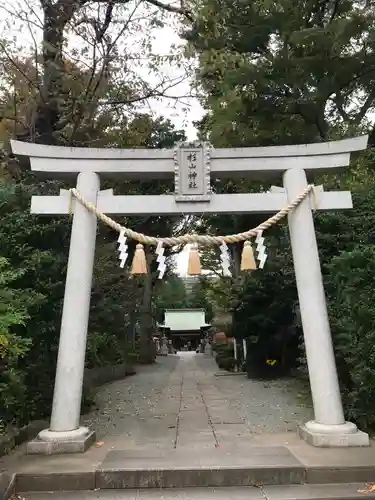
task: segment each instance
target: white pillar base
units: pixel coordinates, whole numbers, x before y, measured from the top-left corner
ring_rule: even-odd
[[[350,422],[346,422],[342,424],[336,425],[321,424],[315,421],[310,421],[298,428],[299,436],[312,446],[319,447],[362,447],[370,445],[369,437],[368,434],[359,430],[356,425]]]
[[[43,430],[38,434],[37,438],[31,441],[27,445],[27,454],[36,454],[49,455],[56,454],[79,453],[83,453],[95,442],[96,436],[95,432],[85,427],[79,427],[78,429],[67,431],[52,431],[48,429]]]

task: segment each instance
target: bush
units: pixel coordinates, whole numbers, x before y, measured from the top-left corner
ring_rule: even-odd
[[[275,378],[280,377],[287,374],[288,370],[281,364],[279,359],[272,359],[266,358],[262,359],[261,363],[259,359],[254,364],[253,357],[249,353],[245,362],[245,367],[247,374],[248,378],[264,378],[271,379]]]
[[[19,360],[26,355],[31,345],[31,339],[26,335],[25,322],[29,317],[29,309],[44,298],[30,290],[22,290],[12,289],[12,284],[26,272],[21,269],[15,270],[11,268],[7,259],[0,257],[0,407],[2,411],[0,418],[2,424],[13,424],[22,418],[22,414],[19,401],[25,400],[26,389],[23,372],[19,368]]]
[[[8,346],[14,349],[25,349],[9,364],[9,354],[0,356],[0,418],[7,424],[22,426],[33,420],[49,417],[51,409],[57,356],[70,234],[70,222],[67,217],[51,218],[36,217],[30,213],[30,197],[34,194],[54,194],[58,186],[53,183],[33,185],[27,184],[9,185],[0,183],[0,247],[3,256],[9,264],[12,275],[11,285],[4,284],[4,272],[0,270],[0,288],[8,305],[5,313],[0,298],[0,320],[2,324],[0,332],[0,349],[5,349],[7,340],[12,339]],[[93,367],[125,361],[129,352],[125,331],[128,320],[124,313],[131,309],[125,299],[127,294],[132,299],[131,288],[127,288],[116,262],[112,257],[112,251],[101,244],[98,248],[96,271],[93,287],[89,330],[86,365]],[[90,395],[83,394],[85,408]],[[114,268],[118,275],[109,273]]]
[[[234,348],[232,343],[218,343],[214,345],[213,350],[217,353],[215,358],[219,368],[229,371],[233,371],[235,367]]]
[[[247,339],[247,357],[245,361],[246,372],[249,378],[272,378],[285,376],[289,374],[296,364],[295,358],[298,347],[299,332],[294,324],[289,329],[285,327],[281,329],[270,338],[269,338],[262,333],[258,335],[253,335]]]
[[[269,256],[265,269],[244,276],[236,293],[236,305],[233,319],[232,334],[236,336],[240,343],[244,337],[248,341],[247,371],[252,376],[261,377],[272,371],[272,373],[286,374],[296,367],[297,363],[298,347],[300,331],[296,324],[297,308],[298,304],[296,286],[289,242],[285,227],[279,227],[267,238]],[[266,363],[270,359],[277,359],[277,364],[272,367]]]
[[[333,337],[342,395],[347,418],[354,421],[363,429],[373,428],[375,424],[375,290],[374,286],[375,272],[375,246],[371,245],[359,246],[354,250],[343,252],[327,266],[329,273],[327,280],[327,289],[329,296],[329,310]]]
[[[89,332],[87,342],[86,356],[85,363],[86,367],[90,368],[123,363],[125,359],[129,359],[130,346],[125,338],[121,339],[114,335],[105,333]]]

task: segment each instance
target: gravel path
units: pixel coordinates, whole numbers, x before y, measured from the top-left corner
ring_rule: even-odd
[[[223,394],[244,418],[249,429],[253,434],[295,431],[298,425],[309,420],[313,419],[313,411],[311,406],[303,395],[305,389],[299,380],[289,378],[267,381],[248,379],[242,376],[221,376],[214,379]]]
[[[242,375],[234,376],[215,376],[218,370],[214,360],[194,353],[182,353],[178,356],[158,357],[158,362],[152,366],[138,368],[138,372],[135,376],[109,384],[101,388],[97,395],[97,409],[84,417],[83,423],[97,430],[98,440],[113,440],[113,447],[120,448],[181,448],[222,446],[230,443],[239,444],[261,434],[294,431],[299,423],[313,418],[311,408],[300,403],[298,398],[299,386],[297,381],[288,379],[267,382],[251,380]]]
[[[178,356],[170,356],[162,358],[160,356],[156,364],[149,366],[137,366],[137,371],[136,375],[104,385],[99,390],[96,394],[96,407],[89,413],[83,417],[83,424],[97,431],[97,437],[100,441],[105,435],[115,435],[129,430],[127,425],[129,421],[135,419],[141,421],[145,414],[154,412],[156,403],[165,389],[170,381],[171,375],[175,370],[179,360]]]

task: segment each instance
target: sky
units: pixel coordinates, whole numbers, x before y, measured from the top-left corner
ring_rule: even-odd
[[[176,102],[173,100],[165,99],[160,102],[155,102],[151,104],[151,108],[144,108],[159,116],[163,116],[169,118],[175,125],[178,129],[184,129],[189,140],[196,140],[196,130],[193,125],[193,122],[199,120],[203,115],[203,109],[197,99],[192,97],[187,99],[186,97],[181,100],[184,102]],[[153,52],[161,55],[169,53],[173,44],[177,45],[181,44],[181,40],[174,26],[167,26],[155,32],[155,39],[153,43]],[[191,92],[190,81],[185,80],[173,89],[172,95],[186,96]],[[169,67],[169,69],[167,64],[163,69],[165,73],[170,74],[172,78],[184,74],[174,66]]]

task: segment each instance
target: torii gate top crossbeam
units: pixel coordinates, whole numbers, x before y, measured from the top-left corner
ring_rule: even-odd
[[[30,156],[31,170],[45,177],[75,177],[78,172],[89,171],[98,173],[103,177],[110,177],[117,174],[124,178],[150,179],[174,176],[175,164],[174,160],[175,150],[171,149],[134,149],[76,148],[40,145],[18,141],[11,141],[12,150],[15,155]],[[216,177],[257,177],[260,171],[263,178],[266,173],[274,176],[292,168],[302,168],[310,174],[316,171],[320,173],[336,171],[349,165],[351,152],[358,151],[365,149],[367,144],[367,135],[355,138],[323,143],[283,146],[223,149],[211,149],[210,154],[210,171]]]

